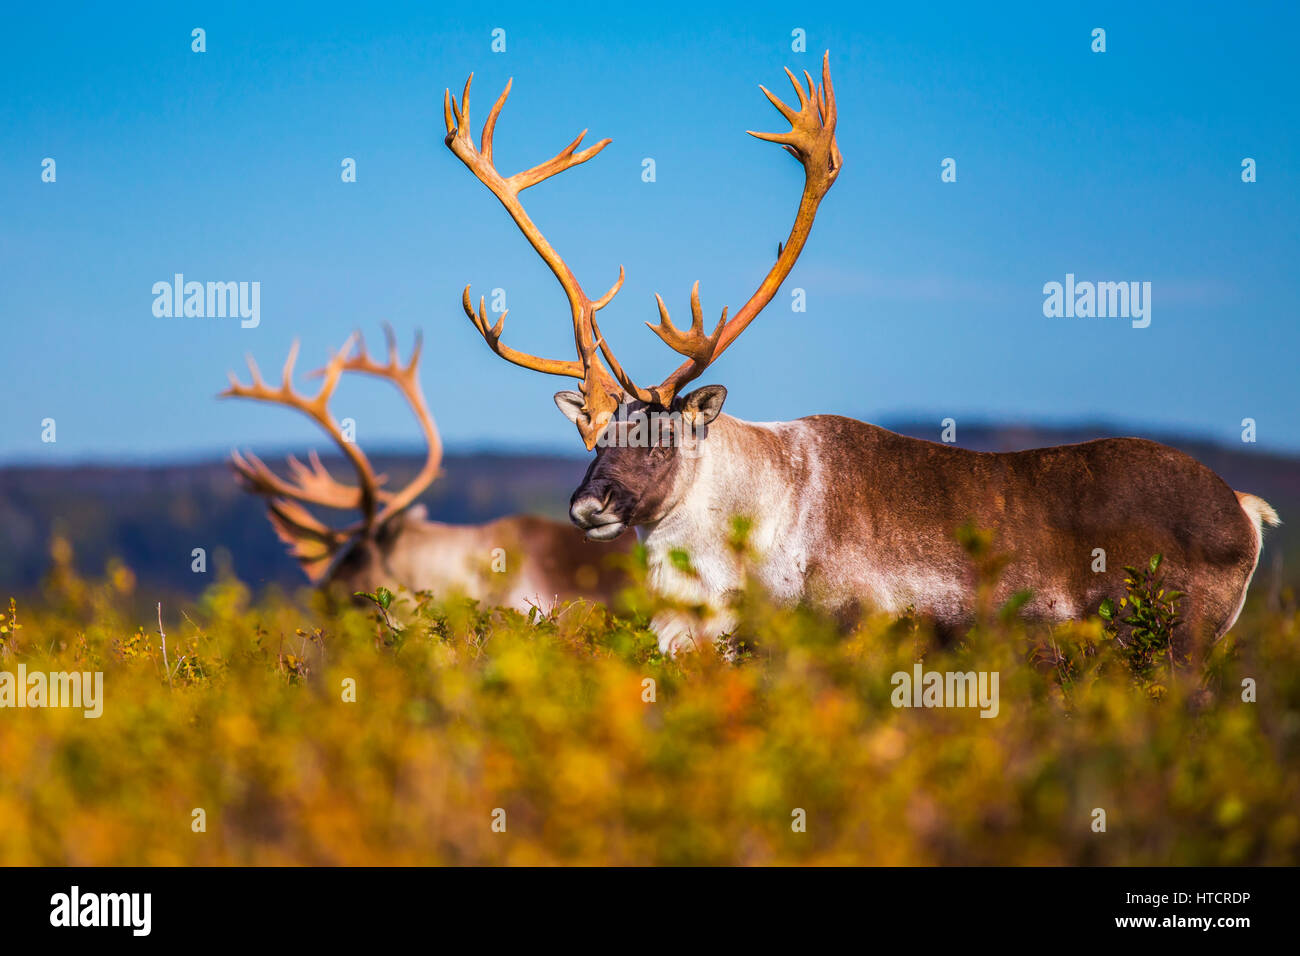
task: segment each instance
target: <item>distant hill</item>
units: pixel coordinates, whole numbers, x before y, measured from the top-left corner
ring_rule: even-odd
[[[274,582],[296,588],[305,580],[272,533],[259,500],[239,490],[224,462],[135,466],[90,465],[63,467],[20,466],[0,469],[0,597],[32,592],[48,568],[49,541],[56,530],[71,541],[80,570],[98,575],[111,557],[121,558],[137,575],[140,593],[195,595],[211,582],[219,567],[229,567],[244,581],[256,587]],[[568,499],[588,466],[585,458],[526,454],[447,455],[443,475],[421,499],[435,520],[462,523],[482,522],[508,513],[527,512],[565,518]],[[1175,437],[1147,435],[1188,452],[1224,477],[1232,487],[1262,496],[1276,507],[1286,524],[1270,533],[1262,575],[1298,580],[1300,565],[1300,459],[1254,450],[1254,446],[1229,447]],[[1101,425],[1064,428],[966,426],[959,429],[959,446],[980,450],[1014,450],[1088,440],[1118,433]],[[422,459],[412,455],[376,455],[375,467],[390,474],[390,487],[398,486],[417,471]],[[937,425],[893,424],[896,431],[933,440],[939,438]],[[208,575],[191,572],[191,551],[198,546],[208,551]],[[349,474],[342,460],[325,460],[340,478]],[[265,455],[265,461],[276,463],[281,456]]]
[[[136,575],[142,590],[158,589],[168,594],[196,594],[212,581],[218,567],[230,567],[244,582],[257,586],[273,582],[296,588],[306,580],[270,528],[261,499],[240,490],[225,462],[131,466],[12,467],[0,469],[0,591],[26,593],[35,588],[49,566],[49,542],[56,531],[73,544],[76,565],[83,573],[100,574],[111,557],[121,558]],[[473,524],[511,513],[526,512],[565,518],[569,496],[587,468],[584,460],[558,456],[481,454],[445,457],[444,474],[420,499],[435,520]],[[388,487],[399,487],[420,469],[422,455],[370,455],[377,470],[389,474]],[[191,571],[191,552],[198,547],[206,548],[209,572],[202,576]],[[341,480],[354,480],[344,460],[325,458],[325,463]],[[325,512],[324,519],[342,525],[345,516]],[[266,455],[264,460],[278,467],[282,455]]]

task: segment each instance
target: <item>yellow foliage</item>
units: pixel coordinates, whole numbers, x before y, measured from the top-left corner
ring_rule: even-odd
[[[407,603],[401,632],[359,607],[330,611],[318,596],[252,598],[236,580],[219,583],[184,613],[166,606],[167,664],[156,629],[120,610],[135,580],[118,565],[99,583],[75,580],[65,556],[42,601],[5,608],[1,670],[104,672],[104,715],[88,720],[77,709],[0,709],[0,865],[477,864],[1295,864],[1300,856],[1300,614],[1250,609],[1215,657],[1208,693],[1196,674],[1162,675],[1160,700],[1130,678],[1094,620],[1044,633],[992,616],[955,647],[942,647],[917,623],[868,616],[847,636],[809,611],[771,608],[752,595],[741,607],[750,644],[735,663],[709,652],[666,661],[646,626],[649,595],[635,594],[628,617],[580,604],[527,618],[458,601]],[[926,671],[996,671],[1000,676],[1000,713],[988,720],[973,708],[898,708],[891,703],[891,676],[920,660]],[[1257,702],[1242,701],[1242,679],[1257,681]],[[1106,810],[1106,833],[1092,830],[1096,808]],[[196,807],[207,815],[203,833],[191,828]]]

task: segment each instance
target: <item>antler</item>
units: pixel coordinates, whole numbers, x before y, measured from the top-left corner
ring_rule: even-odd
[[[260,494],[341,509],[358,508],[362,513],[362,521],[358,528],[370,528],[374,523],[376,501],[387,497],[378,490],[384,478],[376,476],[367,457],[356,444],[345,439],[339,426],[328,410],[328,405],[348,361],[347,355],[356,337],[354,333],[320,373],[324,380],[316,396],[308,398],[294,390],[292,381],[299,345],[295,339],[283,368],[281,386],[267,386],[251,354],[247,359],[252,381],[246,386],[240,383],[232,371],[229,376],[230,384],[218,397],[240,397],[295,408],[310,417],[331,436],[358,473],[359,487],[344,485],[331,477],[314,452],[309,456],[310,467],[290,456],[289,463],[296,481],[282,480],[254,455],[232,454],[232,464],[250,489]],[[305,511],[297,509],[292,517],[282,516],[287,522],[300,523]]]
[[[375,525],[382,525],[385,520],[409,506],[437,476],[442,458],[443,448],[438,430],[424,398],[418,376],[418,365],[422,350],[422,339],[418,331],[409,362],[403,366],[399,358],[396,339],[391,326],[384,324],[384,331],[388,353],[388,362],[381,365],[372,360],[367,353],[363,338],[357,334],[358,354],[342,361],[342,370],[372,375],[392,382],[399,390],[418,419],[427,444],[426,461],[417,476],[399,492],[385,497],[386,504],[375,520]],[[328,376],[330,366],[316,371],[311,376]]]
[[[253,453],[232,453],[232,465],[250,490],[269,497],[273,523],[281,537],[295,547],[295,552],[306,565],[318,550],[327,551],[329,545],[360,531],[368,531],[409,506],[438,475],[443,449],[438,430],[424,398],[417,373],[423,344],[418,334],[409,362],[401,364],[392,327],[383,326],[388,349],[388,361],[382,365],[369,356],[360,333],[353,333],[325,367],[308,374],[325,379],[316,397],[309,399],[292,390],[292,376],[299,345],[294,342],[284,368],[282,385],[276,389],[266,385],[251,355],[248,360],[253,384],[244,387],[231,373],[231,384],[220,396],[248,398],[294,407],[308,415],[328,432],[356,468],[360,482],[359,486],[342,485],[329,474],[315,451],[310,452],[307,466],[291,455],[287,459],[294,478],[289,481],[278,476]],[[326,409],[344,371],[367,374],[393,381],[419,420],[428,448],[425,463],[415,478],[396,494],[380,490],[386,476],[376,474],[361,448],[344,439],[340,428]],[[294,502],[362,511],[362,522],[339,532],[327,527]],[[376,514],[376,503],[383,503],[383,509]],[[357,355],[352,354],[354,343],[358,346]]]
[[[463,309],[493,351],[506,360],[529,369],[582,379],[585,422],[578,425],[588,449],[593,448],[607,421],[618,406],[622,392],[616,379],[602,366],[597,351],[603,348],[594,321],[595,312],[607,306],[620,289],[625,275],[621,266],[618,279],[605,295],[594,301],[588,298],[570,269],[529,217],[518,198],[521,191],[593,157],[612,141],[606,138],[585,149],[576,150],[588,131],[584,130],[566,148],[545,163],[503,178],[492,163],[493,137],[497,119],[513,85],[510,80],[490,112],[482,130],[480,146],[476,148],[470,134],[469,107],[472,73],[465,85],[459,106],[448,88],[444,96],[445,144],[495,195],[564,289],[571,310],[578,360],[545,359],[515,350],[500,342],[506,314],[489,326],[482,297],[476,314],[467,284],[462,301]]]
[[[327,573],[337,551],[349,537],[348,533],[327,527],[296,502],[281,497],[272,497],[267,504],[270,521],[278,538],[288,546],[290,552],[300,563],[304,571],[313,583],[318,583]]]
[[[799,110],[792,109],[764,87],[759,88],[791,125],[789,133],[748,132],[757,138],[780,144],[804,166],[805,183],[793,226],[771,270],[744,306],[729,321],[725,307],[713,332],[705,335],[697,281],[691,291],[692,324],[685,332],[672,323],[662,297],[656,295],[660,317],[658,325],[646,324],[671,348],[688,359],[659,385],[649,389],[638,387],[624,372],[614,359],[607,343],[596,330],[603,354],[626,392],[637,399],[669,406],[684,385],[700,376],[735,340],[772,299],[793,268],[809,236],[819,204],[833,184],[843,164],[835,138],[837,112],[827,50],[824,56],[820,89],[805,70],[806,92],[790,69],[785,70],[799,99]]]
[[[314,450],[308,454],[309,465],[305,465],[291,454],[286,460],[293,475],[293,481],[283,480],[253,453],[234,451],[231,455],[231,463],[250,491],[270,497],[291,498],[338,509],[358,508],[360,504],[360,489],[340,483],[329,474]],[[385,492],[376,490],[376,499],[382,501],[388,498]],[[375,477],[376,485],[386,480],[382,474]]]
[[[640,388],[622,368],[596,322],[595,313],[608,304],[624,282],[623,268],[614,286],[598,301],[589,301],[574,276],[523,210],[517,195],[523,189],[591,158],[611,141],[607,139],[575,154],[586,130],[551,161],[505,179],[492,165],[492,139],[497,119],[511,87],[509,82],[485,121],[480,147],[476,149],[468,132],[470,80],[466,84],[460,109],[448,89],[443,100],[448,146],[501,201],[518,226],[561,283],[571,304],[578,360],[552,360],[521,353],[500,342],[505,316],[489,326],[482,297],[476,314],[466,286],[462,307],[493,351],[510,362],[540,371],[581,378],[586,421],[578,426],[589,449],[593,447],[606,421],[623,395],[669,407],[683,386],[701,375],[719,357],[769,303],[791,271],[806,242],[819,205],[840,172],[842,158],[835,139],[837,116],[828,52],[824,55],[820,88],[805,70],[806,90],[790,70],[786,70],[800,102],[797,111],[760,85],[760,89],[792,126],[788,133],[748,132],[755,137],[781,145],[804,165],[805,184],[790,235],[780,250],[776,263],[744,306],[729,319],[725,307],[712,333],[705,333],[697,280],[691,292],[692,325],[683,331],[673,323],[661,295],[656,297],[661,320],[648,326],[671,348],[687,360],[657,387]]]

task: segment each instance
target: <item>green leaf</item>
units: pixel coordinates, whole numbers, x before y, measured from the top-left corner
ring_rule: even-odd
[[[1112,599],[1108,597],[1102,601],[1098,612],[1101,618],[1107,621],[1111,621],[1115,613],[1115,605]]]
[[[1150,572],[1155,575],[1162,561],[1162,554],[1158,553],[1151,557],[1149,564]]]

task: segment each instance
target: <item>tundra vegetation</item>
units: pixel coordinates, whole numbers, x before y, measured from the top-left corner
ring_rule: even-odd
[[[961,538],[981,595],[973,628],[944,644],[915,616],[866,614],[849,632],[810,608],[772,606],[755,587],[734,596],[740,637],[726,653],[661,654],[648,624],[664,602],[645,587],[644,555],[630,556],[630,585],[612,608],[580,601],[526,614],[464,600],[375,589],[366,605],[333,606],[317,591],[252,593],[236,579],[221,580],[191,606],[162,607],[165,653],[157,622],[129,617],[134,575],[116,562],[94,581],[74,572],[70,546],[60,539],[40,599],[2,607],[0,669],[104,671],[104,711],[96,721],[70,709],[0,710],[0,864],[1295,864],[1300,846],[1300,617],[1292,591],[1253,595],[1241,619],[1197,670],[1168,653],[1181,599],[1161,586],[1166,569],[1157,556],[1134,556],[1127,589],[1091,621],[1029,626],[1016,615],[1027,594],[1000,604],[993,598],[1005,559],[988,534],[966,527]],[[890,677],[921,662],[929,672],[998,671],[1001,701],[993,720],[970,708],[895,708]],[[731,546],[746,554],[745,528],[738,523]]]

